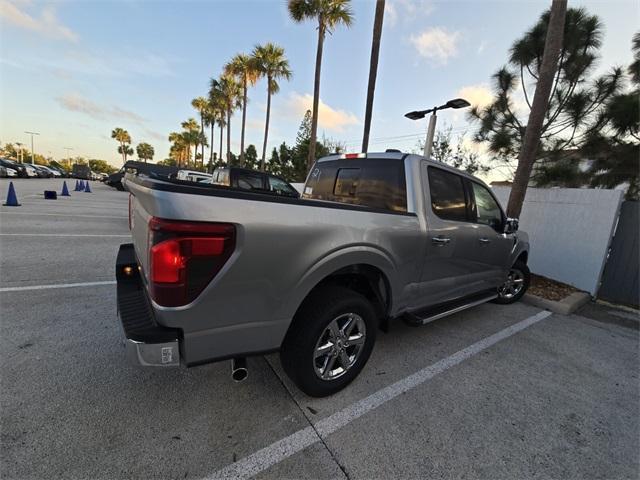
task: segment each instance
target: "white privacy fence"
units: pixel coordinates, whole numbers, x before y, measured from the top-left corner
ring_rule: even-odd
[[[528,264],[532,272],[572,285],[593,295],[596,294],[605,263],[610,242],[615,228],[623,193],[619,190],[554,188],[550,189],[528,188],[520,219],[520,229],[529,233],[531,248]],[[508,202],[510,187],[494,187],[493,191],[505,208]]]

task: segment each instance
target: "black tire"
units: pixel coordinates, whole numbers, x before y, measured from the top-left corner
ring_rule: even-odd
[[[311,294],[299,309],[285,338],[280,353],[281,363],[286,373],[302,392],[314,397],[324,397],[335,393],[347,386],[358,375],[365,365],[374,346],[378,325],[374,308],[366,298],[351,290],[337,286],[327,286]],[[363,321],[366,328],[363,345],[353,364],[340,376],[334,379],[321,379],[314,366],[314,353],[317,343],[329,325],[337,318],[348,313],[356,314]]]
[[[514,270],[521,273],[523,281],[522,287],[515,295],[508,297],[502,294],[499,288],[499,296],[493,300],[493,303],[501,304],[503,305],[515,303],[521,299],[528,289],[530,282],[530,271],[528,267],[523,261],[517,261],[511,268],[512,272]]]

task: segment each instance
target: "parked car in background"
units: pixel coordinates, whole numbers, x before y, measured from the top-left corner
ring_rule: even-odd
[[[208,183],[212,183],[213,176],[210,174],[198,171],[188,170],[182,169],[177,172],[176,177],[177,180],[196,182]]]
[[[25,167],[27,174],[27,176],[32,178],[43,177],[44,177],[44,174],[39,171],[35,166],[27,163],[23,163],[25,164],[21,164]]]
[[[27,171],[23,164],[20,164],[12,160],[4,158],[0,158],[0,164],[6,168],[10,168],[16,171],[16,176],[22,178],[27,178],[28,176]]]
[[[231,358],[246,371],[245,356],[278,350],[285,373],[309,396],[326,396],[342,389],[362,371],[373,348],[378,328],[397,318],[418,326],[488,301],[506,304],[519,300],[527,290],[530,276],[527,264],[529,245],[527,233],[518,230],[518,221],[507,218],[491,189],[480,180],[464,172],[415,154],[394,153],[338,154],[319,159],[309,173],[302,198],[290,198],[213,185],[190,183],[126,174],[124,187],[130,192],[129,215],[133,243],[121,245],[116,264],[118,311],[127,339],[127,352],[135,363],[148,366],[194,365]]]
[[[33,164],[32,167],[35,168],[38,173],[38,176],[42,178],[51,178],[54,176],[52,172],[46,167],[42,165]]]
[[[4,166],[0,166],[0,178],[4,178],[8,177],[7,170]]]
[[[211,183],[218,185],[231,186],[230,187],[259,192],[267,192],[294,198],[299,198],[300,194],[292,185],[282,178],[265,172],[237,167],[221,167],[214,170]]]
[[[178,171],[177,167],[161,165],[150,163],[135,161],[127,161],[123,167],[119,171],[108,176],[108,179],[104,182],[108,185],[119,190],[124,191],[122,180],[125,172],[134,173],[140,173],[152,176],[171,177],[175,177]]]
[[[52,173],[53,177],[62,177],[62,173],[57,170],[49,166],[44,166],[44,168]]]
[[[48,165],[48,169],[49,168],[55,172],[59,172],[61,177],[69,177],[69,172],[63,167],[58,163],[54,161],[53,161]]]

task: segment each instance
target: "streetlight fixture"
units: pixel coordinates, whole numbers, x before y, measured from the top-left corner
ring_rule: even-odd
[[[24,133],[31,135],[31,152],[32,154],[31,163],[33,166],[35,158],[34,155],[34,143],[33,136],[36,135],[40,135],[39,133],[35,132],[25,131]]]
[[[470,103],[464,99],[460,98],[450,100],[441,106],[430,109],[410,112],[405,114],[406,117],[412,120],[419,120],[425,117],[427,114],[431,113],[427,131],[427,136],[424,149],[424,156],[428,159],[430,158],[437,119],[436,111],[451,108],[455,109],[464,108],[470,106]]]

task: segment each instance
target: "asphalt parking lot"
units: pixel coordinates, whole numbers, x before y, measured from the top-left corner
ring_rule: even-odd
[[[350,387],[330,398],[314,399],[299,393],[282,372],[277,355],[249,358],[249,379],[238,384],[231,382],[229,361],[195,368],[147,370],[129,366],[124,355],[123,336],[116,317],[114,263],[119,244],[128,242],[127,194],[92,181],[93,193],[73,192],[70,197],[45,202],[42,190],[61,190],[62,180],[14,180],[21,207],[0,207],[1,478],[155,478],[198,479],[224,477],[295,478],[637,478],[640,474],[639,334],[636,314],[591,304],[577,315],[557,316],[522,303],[509,306],[487,304],[415,329],[393,322],[389,334],[381,334],[366,369]],[[8,181],[0,180],[2,200],[6,197]]]

